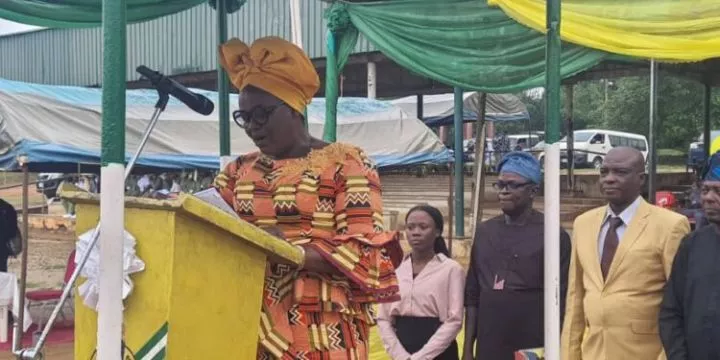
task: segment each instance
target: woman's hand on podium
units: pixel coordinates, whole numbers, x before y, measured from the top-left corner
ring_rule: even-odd
[[[343,274],[334,266],[328,261],[317,251],[311,246],[303,246],[305,257],[304,265],[302,269],[311,272],[328,274],[339,275]]]
[[[262,229],[266,231],[266,232],[270,234],[283,240],[287,240],[283,232],[279,227],[275,226],[270,226]]]

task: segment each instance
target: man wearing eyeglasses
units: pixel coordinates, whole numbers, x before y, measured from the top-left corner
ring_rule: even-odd
[[[720,231],[720,157],[720,153],[716,153],[711,158],[700,189],[702,206],[710,225],[700,228],[685,238],[679,248],[674,260],[671,274],[666,287],[659,317],[660,334],[668,360],[693,360],[720,359]]]
[[[665,359],[658,331],[658,314],[665,284],[670,273],[673,259],[681,240],[691,230],[686,216],[649,204],[641,196],[646,176],[644,157],[640,151],[627,147],[616,147],[606,154],[600,172],[601,190],[609,205],[586,212],[574,221],[573,244],[570,264],[566,311],[561,342],[561,360],[654,360]]]
[[[503,157],[498,166],[498,180],[494,185],[503,214],[479,224],[476,230],[466,282],[465,301],[466,310],[464,359],[513,360],[515,351],[543,347],[544,335],[543,307],[544,291],[544,215],[533,209],[533,202],[539,190],[541,171],[539,162],[527,152],[512,152]],[[571,247],[569,235],[561,229],[561,295],[564,300]]]

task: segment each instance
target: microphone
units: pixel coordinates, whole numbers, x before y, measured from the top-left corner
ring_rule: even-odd
[[[185,87],[174,80],[166,76],[159,72],[150,69],[143,65],[136,67],[136,71],[148,79],[152,85],[156,87],[158,91],[166,92],[185,104],[193,110],[203,115],[210,115],[214,110],[214,103],[206,97],[192,92]]]

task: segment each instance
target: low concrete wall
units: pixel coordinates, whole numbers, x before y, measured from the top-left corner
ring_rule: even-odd
[[[599,175],[597,174],[581,174],[579,175],[574,175],[575,183],[575,191],[581,193],[583,197],[598,198],[603,197],[600,190]],[[678,172],[674,173],[661,173],[657,174],[657,189],[658,191],[681,186],[691,185],[694,180],[694,175],[691,173]],[[561,175],[561,189],[564,191],[570,191],[567,187],[567,175]]]

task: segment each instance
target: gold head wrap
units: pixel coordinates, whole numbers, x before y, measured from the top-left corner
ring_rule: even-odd
[[[312,63],[303,50],[292,43],[278,37],[265,37],[255,41],[250,47],[235,37],[219,47],[219,57],[221,64],[227,73],[232,83],[241,91],[249,85],[259,88],[275,96],[292,108],[302,114],[319,88],[320,84],[319,77]]]

